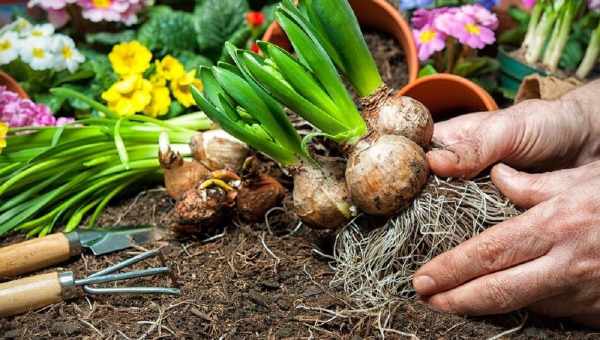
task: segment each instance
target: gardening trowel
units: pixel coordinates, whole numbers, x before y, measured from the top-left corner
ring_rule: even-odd
[[[58,233],[12,245],[0,249],[0,278],[11,278],[21,274],[28,273],[66,261],[70,258],[81,254],[83,248],[89,248],[94,255],[100,255],[128,248],[135,244],[141,244],[157,240],[156,230],[151,227],[142,227],[144,228],[114,229],[101,230],[97,229],[92,229],[68,233]]]

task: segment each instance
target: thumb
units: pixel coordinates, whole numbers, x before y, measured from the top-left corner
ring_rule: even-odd
[[[576,185],[589,180],[590,178],[600,176],[600,160],[577,168],[569,169],[537,174],[532,174],[518,171],[504,164],[499,164],[493,167],[491,173],[492,179],[494,183],[505,196],[513,203],[523,208],[530,208],[559,194],[571,188]]]

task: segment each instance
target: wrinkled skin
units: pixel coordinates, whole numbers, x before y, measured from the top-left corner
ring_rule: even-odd
[[[595,327],[600,327],[600,206],[600,82],[596,81],[570,93],[557,102],[529,101],[496,113],[476,113],[435,125],[434,141],[446,146],[446,150],[434,150],[427,155],[432,171],[441,176],[472,177],[492,165],[492,180],[507,197],[519,206],[529,209],[524,214],[495,226],[432,260],[417,271],[413,283],[417,292],[435,309],[459,314],[478,315],[502,313],[526,307],[536,312],[555,317],[569,317],[576,321]]]

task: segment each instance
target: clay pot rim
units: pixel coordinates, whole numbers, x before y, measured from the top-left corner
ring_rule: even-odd
[[[14,92],[18,94],[20,98],[25,99],[29,99],[28,95],[18,83],[17,81],[4,71],[0,70],[0,85],[4,85],[10,91]]]
[[[413,35],[412,30],[402,15],[390,4],[385,0],[361,0],[364,1],[369,1],[380,7],[394,20],[404,36],[406,37],[406,46],[400,41],[394,37],[401,46],[404,51],[406,63],[408,67],[408,83],[416,82],[420,66],[418,58],[416,46]],[[278,31],[283,32],[277,22],[275,20],[268,28],[261,39],[268,42],[272,40],[272,36]]]
[[[472,81],[457,75],[446,73],[439,73],[437,74],[429,75],[418,79],[408,84],[398,91],[396,95],[402,96],[414,88],[424,83],[432,82],[441,80],[454,82],[470,90],[478,96],[488,111],[495,111],[499,109],[498,105],[491,95],[484,89]]]

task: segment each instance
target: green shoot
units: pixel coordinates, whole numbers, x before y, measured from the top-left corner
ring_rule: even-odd
[[[301,3],[309,20],[326,38],[334,47],[339,54],[343,67],[339,69],[344,73],[361,97],[366,97],[373,94],[384,84],[374,60],[365,41],[359,24],[347,0],[306,0]]]
[[[584,57],[581,63],[576,72],[576,76],[581,79],[585,79],[593,69],[598,61],[600,54],[600,22],[597,27],[592,33],[591,38]]]

